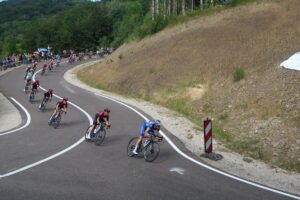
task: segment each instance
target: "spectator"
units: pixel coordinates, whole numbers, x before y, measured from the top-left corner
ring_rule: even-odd
[[[1,57],[0,60],[0,71],[4,70],[2,69],[3,65],[3,62]]]

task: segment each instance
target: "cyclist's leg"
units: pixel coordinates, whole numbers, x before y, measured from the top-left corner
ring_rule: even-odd
[[[58,113],[58,109],[56,107],[55,109],[51,117],[51,118],[56,117],[56,116]]]
[[[43,97],[43,98],[40,105],[39,106],[40,109],[44,103],[45,99],[45,97]]]
[[[138,154],[137,151],[138,148],[144,136],[144,133],[146,129],[146,123],[143,123],[140,130],[140,135],[136,143],[135,148],[133,151],[134,154]]]
[[[94,119],[93,124],[89,129],[89,133],[87,138],[90,139],[91,137],[91,133],[93,133],[95,128],[97,124],[97,120],[99,116],[98,113],[96,114],[95,115]]]
[[[33,94],[33,96],[36,94],[37,90],[38,89],[33,88],[32,90]]]

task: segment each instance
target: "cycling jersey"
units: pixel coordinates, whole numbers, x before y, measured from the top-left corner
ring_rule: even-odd
[[[26,76],[26,80],[31,80],[33,75],[33,73],[32,72],[28,72]]]
[[[142,126],[141,124],[140,135],[143,136],[144,136],[145,131],[148,129],[149,129],[148,134],[149,132],[149,135],[153,136],[155,134],[155,130],[154,128],[156,124],[155,122],[149,121],[145,121],[147,122],[143,122]]]
[[[53,96],[52,92],[47,91],[47,92],[44,93],[44,98],[52,98],[52,94]]]
[[[32,84],[32,89],[38,89],[39,83],[35,82]]]
[[[61,100],[57,102],[58,108],[62,109],[63,108],[65,107],[66,109],[68,107],[68,103],[66,101],[65,104],[63,100]]]
[[[104,112],[100,112],[95,115],[93,124],[96,125],[98,123],[97,120],[99,117],[100,119],[98,120],[102,123],[103,122],[105,122],[105,117],[108,122],[109,120],[109,115],[105,116],[104,117]]]

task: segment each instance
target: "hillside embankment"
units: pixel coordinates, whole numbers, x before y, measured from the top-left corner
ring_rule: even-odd
[[[124,95],[143,99],[169,108],[198,123],[202,118],[211,117],[214,121],[214,136],[228,147],[247,157],[246,162],[251,162],[251,159],[260,159],[273,166],[277,166],[290,170],[300,172],[300,73],[279,68],[280,63],[294,53],[300,50],[300,0],[279,0],[274,2],[270,1],[264,1],[226,10],[210,16],[201,17],[177,26],[168,28],[160,33],[137,42],[131,42],[122,46],[100,64],[84,69],[78,73],[80,79],[92,86]],[[196,139],[193,135],[189,135],[190,140]]]

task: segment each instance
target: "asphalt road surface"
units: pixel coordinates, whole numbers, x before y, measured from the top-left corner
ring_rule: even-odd
[[[257,200],[266,199],[274,200],[281,199],[292,199],[292,198],[265,190],[228,178],[197,165],[180,156],[166,141],[160,143],[161,152],[158,158],[152,163],[145,162],[143,158],[131,158],[127,156],[126,151],[127,144],[131,137],[138,135],[140,124],[144,121],[141,117],[126,107],[98,96],[69,84],[63,78],[64,72],[78,63],[72,65],[65,63],[44,75],[37,74],[37,78],[40,79],[41,87],[54,89],[54,93],[62,97],[66,96],[72,102],[79,106],[93,117],[96,112],[106,107],[111,109],[111,127],[103,144],[99,146],[84,141],[70,150],[48,161],[15,174],[0,178],[0,200],[25,199],[36,200],[47,199],[70,199],[74,200],[93,199],[126,199],[130,200],[141,199],[162,199],[167,200],[186,199],[229,199]],[[19,101],[29,112],[31,116],[31,122],[29,126],[17,132],[11,134],[0,136],[0,176],[4,175],[53,155],[67,148],[80,140],[89,124],[88,118],[79,110],[69,104],[68,113],[62,116],[62,124],[58,129],[48,126],[47,122],[54,109],[57,98],[47,105],[47,110],[43,113],[37,109],[42,97],[43,92],[41,90],[36,96],[35,102],[31,104],[28,100],[28,96],[23,92],[24,84],[23,78],[25,69],[21,68],[10,72],[0,78],[0,90],[7,97],[12,97]],[[198,159],[187,151],[180,142],[169,133],[165,131],[181,150],[195,159]],[[27,118],[20,108],[24,124]]]

